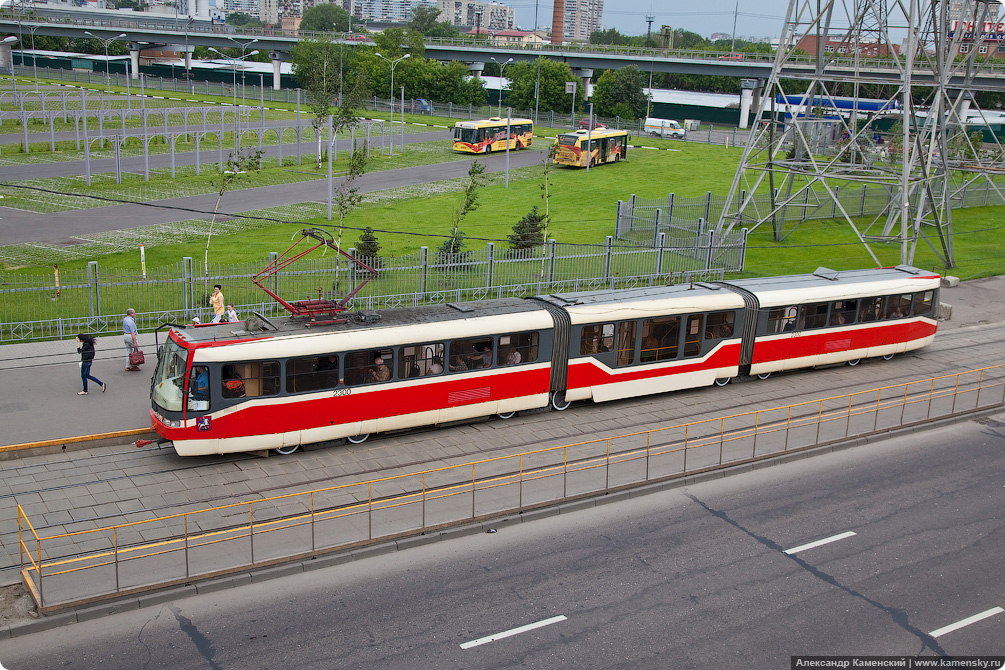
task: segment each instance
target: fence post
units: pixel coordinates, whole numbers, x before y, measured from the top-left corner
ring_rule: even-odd
[[[623,237],[624,233],[622,224],[623,210],[624,201],[618,199],[616,209],[616,235],[619,239]]]
[[[667,220],[669,225],[672,225],[673,218],[674,200],[674,193],[671,192],[668,196],[668,200],[667,213],[668,211]]]
[[[98,276],[98,261],[89,261],[87,267],[87,273],[89,300],[89,317],[94,319],[100,315],[100,302]]]
[[[555,259],[557,248],[556,249],[558,243],[554,240],[548,240],[548,285],[550,286],[555,280]]]
[[[840,187],[839,185],[834,188],[834,198],[832,201],[832,211],[831,218],[836,218],[836,208],[837,202],[840,196]]]
[[[494,273],[494,251],[495,247],[494,243],[490,242],[486,246],[486,280],[485,287],[490,289],[493,285]]]
[[[272,291],[279,296],[279,273],[277,272],[272,275]],[[277,262],[278,256],[278,252],[269,252],[267,261],[268,267],[272,267]]]
[[[613,272],[613,236],[606,236],[605,241],[605,250],[603,275],[606,281],[610,284]]]
[[[429,248],[425,246],[420,248],[420,291],[424,296],[428,289],[429,259]]]
[[[989,186],[990,182],[986,178],[985,182],[985,186],[982,205],[986,206],[987,205],[989,190]]]
[[[183,279],[184,283],[183,290],[183,302],[186,316],[191,316],[195,312],[194,289],[195,280],[194,273],[194,263],[192,257],[183,257]]]
[[[860,216],[864,216],[865,205],[867,192],[867,186],[863,184],[862,190],[862,194],[860,204]]]
[[[661,232],[657,234],[656,243],[656,271],[652,274],[659,275],[663,274],[664,252],[666,244],[666,234]]]
[[[659,246],[659,238],[662,233],[660,231],[661,213],[661,209],[657,208],[654,215],[654,236],[653,243],[655,246]]]
[[[710,216],[711,192],[709,190],[706,194],[705,212],[704,219],[707,220],[711,217]]]
[[[739,267],[735,268],[735,272],[742,272],[745,264],[745,256],[748,233],[748,228],[741,228]]]
[[[709,270],[712,268],[713,256],[714,256],[713,251],[716,236],[714,230],[708,230],[708,237],[707,248],[705,257],[704,270]]]
[[[804,190],[804,201],[802,209],[801,219],[802,223],[806,221],[807,215],[809,195],[809,190],[808,188]]]

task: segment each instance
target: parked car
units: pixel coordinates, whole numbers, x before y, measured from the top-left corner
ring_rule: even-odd
[[[413,113],[430,114],[432,113],[433,109],[431,102],[426,99],[415,99],[413,102],[413,107],[412,109]]]
[[[607,124],[594,120],[591,126],[591,119],[587,118],[582,118],[578,123],[579,129],[607,129]]]
[[[729,54],[718,56],[718,60],[725,61],[742,61],[744,56],[740,53],[731,53]]]

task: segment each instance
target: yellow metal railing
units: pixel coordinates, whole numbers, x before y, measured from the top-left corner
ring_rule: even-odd
[[[1005,365],[1001,365],[768,409],[759,410],[365,481],[270,497],[99,528],[40,536],[19,504],[18,519],[22,577],[42,611],[145,590],[360,545],[379,538],[392,538],[622,487],[709,470],[949,416],[1005,405]]]

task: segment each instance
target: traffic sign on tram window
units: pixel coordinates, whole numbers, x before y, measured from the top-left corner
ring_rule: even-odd
[[[573,81],[574,82],[566,82],[565,91],[568,94],[574,94],[576,90],[577,82]]]

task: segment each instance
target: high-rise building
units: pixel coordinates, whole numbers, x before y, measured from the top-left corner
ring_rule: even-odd
[[[574,41],[588,41],[592,32],[602,29],[602,20],[604,0],[566,0],[564,15],[564,39]]]
[[[355,19],[370,21],[407,22],[411,17],[412,0],[336,0],[330,3],[342,7]],[[262,22],[268,24],[277,24],[281,17],[292,17],[301,16],[304,12],[318,4],[325,4],[324,0],[260,0],[259,17]]]
[[[448,22],[454,26],[470,26],[490,31],[511,30],[515,27],[515,9],[498,2],[480,2],[476,0],[437,0],[437,6],[440,11],[438,20]]]

